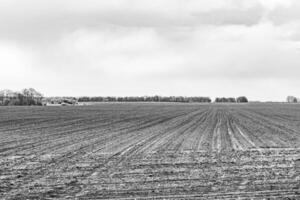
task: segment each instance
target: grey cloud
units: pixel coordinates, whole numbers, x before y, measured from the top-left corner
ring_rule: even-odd
[[[220,26],[229,25],[243,25],[250,26],[259,23],[264,12],[263,7],[258,4],[246,9],[242,7],[232,8],[233,9],[225,8],[212,9],[209,11],[205,11],[196,9],[192,11],[183,7],[178,12],[174,9],[170,11],[164,8],[157,9],[144,7],[143,9],[137,9],[131,8],[129,3],[125,4],[109,4],[103,3],[103,7],[100,2],[90,1],[96,5],[92,8],[88,3],[84,4],[80,1],[73,1],[68,3],[59,3],[59,1],[48,2],[46,5],[32,1],[32,4],[27,5],[24,3],[17,2],[13,3],[6,9],[10,9],[9,13],[5,9],[5,5],[0,11],[0,38],[16,39],[23,41],[41,41],[46,38],[48,40],[59,37],[63,34],[78,29],[101,29],[107,27],[152,27],[156,28],[163,27],[194,27],[206,25]],[[171,5],[173,1],[164,1]]]
[[[267,16],[268,19],[274,23],[272,24],[278,25],[282,25],[296,21],[299,21],[300,19],[300,11],[299,13],[300,7],[300,3],[299,1],[295,1],[294,3],[287,7],[277,7],[269,12]]]
[[[264,11],[262,6],[257,5],[246,10],[232,9],[221,9],[203,13],[204,12],[195,13],[191,14],[196,18],[197,23],[203,24],[218,25],[242,25],[249,26],[257,24],[261,21],[262,17],[263,17]]]

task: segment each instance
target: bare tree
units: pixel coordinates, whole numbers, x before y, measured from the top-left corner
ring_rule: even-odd
[[[297,103],[298,101],[296,97],[292,96],[288,96],[287,98],[287,102],[290,103]]]

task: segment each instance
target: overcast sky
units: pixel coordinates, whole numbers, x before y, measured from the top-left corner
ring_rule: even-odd
[[[211,96],[233,96],[246,95],[251,100],[285,100],[287,95],[300,95],[300,0],[294,0],[41,0],[0,0],[0,66],[1,72],[0,85],[1,89],[21,90],[26,87],[34,87],[47,96],[80,96],[84,95],[95,96],[156,95]]]

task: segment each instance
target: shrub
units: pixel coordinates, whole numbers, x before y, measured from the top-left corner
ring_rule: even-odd
[[[240,96],[242,97],[238,97],[237,100],[238,103],[247,103],[248,101],[248,99],[244,96]]]

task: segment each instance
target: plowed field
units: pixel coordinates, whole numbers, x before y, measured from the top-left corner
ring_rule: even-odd
[[[153,199],[285,199],[300,199],[300,105],[282,104],[198,104],[136,103],[101,103],[96,105],[67,107],[0,107],[0,199]]]

